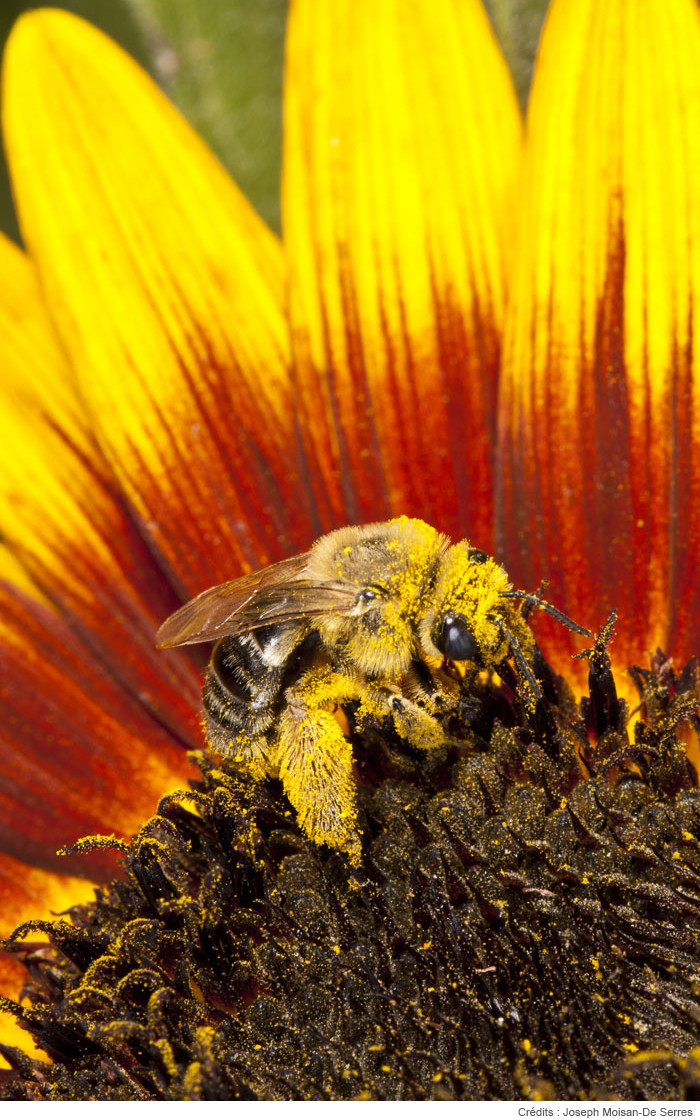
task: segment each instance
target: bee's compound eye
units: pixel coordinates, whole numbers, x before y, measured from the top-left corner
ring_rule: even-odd
[[[436,646],[447,657],[451,660],[458,661],[469,660],[478,662],[480,658],[478,646],[463,617],[452,613],[448,613],[443,616]]]
[[[378,596],[376,591],[371,588],[366,588],[359,592],[357,598],[357,602],[364,603],[368,603],[376,600]]]
[[[480,564],[485,562],[489,559],[488,554],[481,550],[471,548],[473,549],[469,549],[468,557],[470,562]]]

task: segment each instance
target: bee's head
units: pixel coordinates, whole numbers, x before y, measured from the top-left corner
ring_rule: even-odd
[[[338,648],[359,673],[371,677],[384,676],[397,677],[406,670],[417,651],[417,623],[430,598],[433,579],[447,546],[445,538],[434,529],[421,521],[404,517],[385,523],[338,530],[320,541],[312,558],[314,569],[324,573],[325,578],[353,589],[354,600],[350,610],[325,616],[317,620],[317,626],[328,646]]]
[[[541,609],[575,633],[590,637],[590,632],[537,595],[512,589],[505,571],[492,557],[462,541],[447,550],[442,558],[435,580],[432,601],[418,623],[418,630],[423,653],[431,657],[443,657],[456,662],[469,662],[487,669],[495,668],[506,658],[512,656],[520,674],[527,703],[534,704],[542,694],[531,664],[535,642],[525,616],[516,601]]]
[[[504,626],[513,626],[513,612],[506,595],[511,588],[503,568],[484,552],[471,547],[465,540],[447,550],[439,567],[430,604],[419,622],[419,633],[422,649],[427,655],[459,662],[468,661],[478,666],[491,667],[508,655],[508,642]],[[523,622],[519,619],[517,636],[528,649],[532,643],[531,635]]]

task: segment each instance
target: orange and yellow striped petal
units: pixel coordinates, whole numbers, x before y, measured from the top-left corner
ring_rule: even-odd
[[[0,854],[0,938],[6,938],[21,922],[32,919],[48,919],[72,906],[92,901],[95,886],[86,880],[31,868],[21,861]],[[27,970],[7,952],[0,952],[0,994],[18,1000],[22,988],[27,981]],[[0,1038],[4,1045],[20,1047],[26,1052],[46,1060],[46,1056],[34,1049],[30,1036],[18,1027],[13,1017],[0,1011]],[[9,1064],[0,1055],[0,1070]]]
[[[193,774],[180,741],[123,688],[120,678],[100,665],[89,645],[74,634],[53,609],[0,582],[0,851],[39,867],[59,872],[102,877],[113,872],[114,861],[100,852],[63,859],[56,855],[57,849],[93,832],[128,836],[154,811],[160,797],[171,789],[185,786]]]
[[[3,544],[0,547],[0,579],[13,585],[26,594],[33,595],[40,600],[41,595],[22,563],[7,545]]]
[[[93,27],[66,13],[47,9],[22,16],[9,39],[4,68],[4,124],[10,167],[22,231],[62,342],[74,368],[98,438],[155,552],[169,567],[182,592],[193,592],[308,540],[310,533],[299,499],[288,367],[288,337],[283,311],[283,262],[279,245],[195,134],[136,64]]]
[[[468,533],[487,546],[491,537],[491,461],[495,420],[495,392],[522,127],[510,78],[480,0],[338,0],[292,0],[288,27],[283,194],[284,240],[290,263],[290,314],[301,425],[317,501],[326,525],[346,520],[360,521],[400,513],[422,516],[460,537]]]
[[[501,470],[498,537],[512,574],[529,587],[551,575],[550,595],[582,623],[597,627],[612,606],[621,613],[613,652],[621,665],[640,660],[658,645],[682,661],[698,649],[700,634],[700,346],[696,337],[700,315],[700,12],[694,0],[554,0],[544,31],[528,113],[528,136],[517,262],[507,321],[500,401]]]
[[[159,623],[179,602],[145,545],[128,504],[117,493],[114,476],[86,426],[72,374],[44,308],[33,265],[24,253],[0,236],[0,463],[0,535],[15,558],[11,570],[6,563],[1,573],[14,579],[20,570],[41,592],[72,620],[72,626],[122,684],[188,744],[198,743],[198,678],[191,664],[174,654],[155,651],[154,634]]]

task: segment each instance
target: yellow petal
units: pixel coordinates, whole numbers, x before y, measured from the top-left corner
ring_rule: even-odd
[[[0,276],[2,280],[0,306],[0,333],[3,361],[2,391],[33,411],[35,418],[48,412],[65,437],[85,452],[87,442],[85,418],[77,397],[75,377],[69,369],[47,318],[35,270],[25,253],[0,233]],[[3,438],[3,453],[6,446]]]
[[[143,72],[120,49],[86,23],[64,12],[50,10],[28,13],[17,22],[7,48],[4,75],[4,117],[9,159],[22,230],[63,343],[74,365],[100,439],[157,550],[169,561],[182,587],[190,591],[222,578],[243,561],[259,563],[290,529],[293,505],[283,499],[293,493],[292,423],[287,367],[287,334],[282,308],[283,271],[280,247],[210,153]],[[281,498],[269,471],[277,465]]]
[[[501,542],[514,577],[534,587],[543,575],[552,576],[551,596],[581,623],[597,627],[613,605],[621,612],[613,651],[620,662],[642,659],[658,645],[683,660],[698,644],[700,504],[700,346],[694,336],[700,317],[700,15],[695,0],[555,0],[548,16],[529,108],[520,243],[505,344],[501,423],[504,476],[499,508]],[[679,621],[675,634],[668,625],[673,616]]]
[[[32,919],[47,919],[73,905],[91,901],[94,894],[94,885],[85,879],[43,870],[29,866],[21,861],[3,853],[0,857],[0,938],[6,938],[21,922]]]
[[[0,579],[18,588],[26,594],[41,598],[40,593],[29,576],[25,568],[14,553],[4,545],[0,545]]]
[[[0,387],[0,454],[3,462],[0,474],[0,529],[5,540],[49,564],[55,554],[56,532],[78,541],[87,537],[91,549],[102,559],[105,549],[84,506],[89,489],[79,463],[91,455],[93,447],[78,400],[74,378],[46,314],[33,265],[24,253],[0,234],[0,354],[3,366]]]
[[[89,635],[89,643],[116,676],[190,744],[198,741],[196,713],[199,689],[197,674],[181,659],[161,655],[154,648],[154,630],[177,602],[141,539],[132,514],[115,492],[113,474],[86,428],[72,374],[45,311],[31,260],[8,241],[0,236],[0,540],[7,542],[8,555],[0,560],[0,575],[38,597],[42,594],[71,616],[73,628]]]
[[[283,204],[284,236],[290,259],[293,344],[302,410],[302,425],[321,507],[327,502],[329,519],[368,519],[396,512],[423,516],[462,537],[468,531],[486,544],[490,537],[490,473],[496,382],[520,144],[520,118],[509,74],[479,0],[391,0],[295,0],[291,6],[287,54]]]

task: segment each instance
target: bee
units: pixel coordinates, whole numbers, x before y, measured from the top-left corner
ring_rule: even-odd
[[[434,667],[456,662],[491,671],[511,657],[520,671],[526,702],[533,707],[541,693],[531,663],[535,640],[515,599],[542,608],[578,634],[590,633],[536,596],[513,590],[505,572],[492,557],[463,541],[456,544],[423,521],[402,517],[388,522],[340,528],[320,538],[307,552],[203,592],[168,618],[156,634],[159,648],[215,641],[203,691],[206,737],[213,751],[237,764],[254,779],[278,776],[303,828],[312,840],[346,852],[354,864],[361,857],[351,745],[334,713],[352,704],[356,725],[389,719],[402,738],[420,750],[432,751],[446,740],[440,717],[445,698]]]

